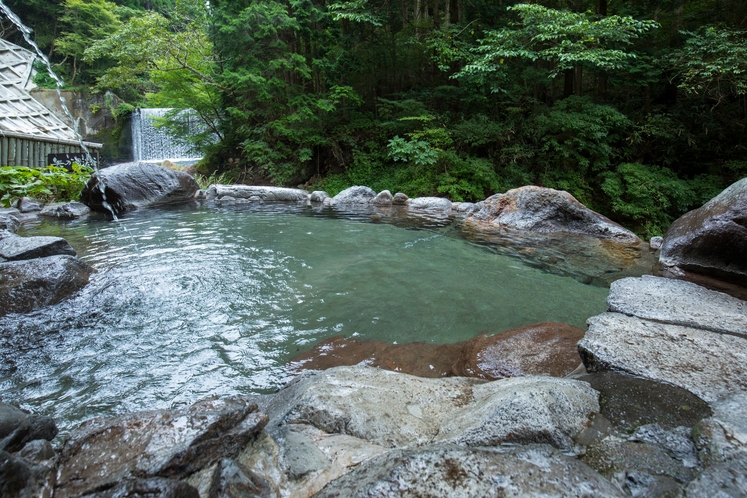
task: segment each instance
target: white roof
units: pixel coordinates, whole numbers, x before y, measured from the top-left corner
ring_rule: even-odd
[[[72,128],[54,115],[51,111],[33,98],[25,89],[31,74],[33,63],[36,56],[30,51],[0,39],[0,135],[7,134],[22,135],[47,141],[78,141]]]

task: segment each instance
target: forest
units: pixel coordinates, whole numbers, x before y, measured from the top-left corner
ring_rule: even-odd
[[[205,155],[199,171],[243,183],[287,185],[337,192],[353,184],[404,192],[411,196],[438,195],[457,201],[477,201],[495,193],[530,184],[566,190],[584,204],[647,237],[661,234],[677,216],[698,206],[747,173],[745,129],[747,119],[747,0],[542,0],[534,4],[498,0],[74,0],[4,0],[34,32],[35,40],[71,89],[85,89],[117,97],[116,115],[124,119],[136,107],[188,109],[202,120],[204,133],[186,136],[176,116],[165,126],[199,146]],[[3,19],[1,37],[24,46],[16,28]],[[34,82],[41,86],[54,86],[41,66]]]

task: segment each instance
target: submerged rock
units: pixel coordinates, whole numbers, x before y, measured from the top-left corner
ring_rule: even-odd
[[[362,186],[353,186],[346,189],[334,196],[331,200],[331,205],[342,204],[372,204],[377,195],[376,192],[368,187]]]
[[[206,197],[208,201],[213,201],[219,203],[223,201],[273,201],[300,202],[309,200],[310,195],[307,191],[298,189],[264,186],[234,185],[211,185],[206,192]]]
[[[102,169],[90,179],[81,195],[81,201],[95,211],[120,213],[144,207],[155,205],[190,202],[200,188],[193,177],[186,173],[146,163],[126,163]],[[105,187],[103,195],[101,191]]]
[[[570,233],[588,235],[613,241],[627,245],[637,245],[642,242],[635,234],[601,215],[587,208],[567,192],[533,186],[526,186],[500,194],[493,195],[481,203],[481,209],[469,215],[466,222],[479,229],[492,230],[519,230],[540,233]]]
[[[181,477],[192,474],[225,458],[233,458],[257,436],[267,422],[267,416],[256,411],[257,407],[239,398],[201,401],[186,409],[171,411],[160,410],[136,413],[113,419],[95,419],[88,422],[70,436],[63,449],[57,475],[56,497],[76,496],[111,486],[123,479],[150,477]]]
[[[26,313],[44,306],[55,304],[67,298],[88,284],[90,275],[93,270],[86,264],[77,258],[69,255],[59,255],[27,260],[0,263],[0,316],[12,313]]]
[[[710,403],[736,392],[747,390],[747,378],[743,374],[747,358],[747,342],[745,338],[711,332],[695,328],[659,323],[617,313],[605,313],[588,319],[589,328],[583,340],[579,342],[579,350],[587,370],[592,371],[615,369],[657,381],[670,383],[682,387]]]
[[[722,333],[732,334],[747,337],[747,302],[716,291],[710,290],[690,282],[652,276],[644,276],[640,278],[626,278],[612,283],[607,301],[609,311],[622,313],[627,315],[658,322],[697,328]]]
[[[83,203],[77,202],[64,202],[60,203],[52,203],[47,205],[39,212],[39,216],[65,220],[78,219],[87,216],[91,213],[91,209]]]
[[[393,344],[377,341],[366,341],[354,338],[333,337],[320,343],[311,350],[292,358],[290,363],[292,371],[311,370],[325,370],[332,367],[362,364],[423,377],[436,378],[451,376],[462,376],[492,379],[526,375],[546,375],[560,377],[566,376],[580,365],[576,344],[584,336],[584,330],[561,323],[547,322],[513,329],[488,337],[483,335],[464,342],[443,345],[424,343]]]
[[[744,249],[747,245],[747,177],[732,185],[700,208],[687,213],[673,223],[665,235],[660,256],[660,261],[662,265],[725,279],[743,285],[747,285],[747,253]]]
[[[58,255],[67,255],[76,256],[76,252],[65,239],[59,237],[45,236],[21,237],[7,231],[0,230],[0,261],[4,260],[9,261],[25,260]]]
[[[289,424],[307,424],[329,433],[346,434],[384,446],[422,445],[437,442],[447,442],[470,446],[496,445],[505,442],[526,444],[535,442],[550,443],[562,449],[572,446],[572,437],[581,430],[591,414],[599,410],[596,392],[583,382],[545,377],[525,377],[486,382],[464,378],[426,379],[365,367],[338,367],[321,373],[300,378],[279,392],[264,408],[273,420]]]
[[[327,485],[317,496],[321,498],[332,497],[455,497],[551,496],[564,497],[612,497],[623,496],[611,483],[578,460],[564,455],[555,449],[545,445],[534,445],[510,448],[466,448],[439,445],[424,448],[394,451],[363,463],[353,471]]]

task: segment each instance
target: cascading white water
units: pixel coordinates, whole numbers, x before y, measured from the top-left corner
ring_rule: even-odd
[[[131,118],[133,151],[133,161],[140,161],[186,159],[198,159],[199,155],[192,145],[183,141],[176,140],[162,129],[157,128],[154,124],[155,118],[163,118],[170,109],[164,108],[146,108],[134,110]],[[184,118],[186,126],[190,134],[201,132],[199,121],[186,112],[182,112],[179,116]]]

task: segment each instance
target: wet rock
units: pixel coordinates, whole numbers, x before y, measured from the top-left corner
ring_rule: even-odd
[[[149,478],[147,479],[125,479],[111,486],[82,495],[86,498],[200,498],[198,490],[186,483],[174,479],[162,478]],[[210,495],[210,498],[216,497],[219,495]]]
[[[52,495],[52,488],[54,480],[53,470],[51,466],[30,463],[0,449],[0,495],[4,498],[25,498],[48,497]]]
[[[21,213],[16,209],[0,209],[0,230],[7,230],[11,232],[15,233],[21,224],[19,217]]]
[[[315,191],[311,193],[310,198],[310,202],[315,203],[319,203],[323,202],[330,197],[328,193],[324,191]]]
[[[450,212],[452,203],[449,199],[436,197],[418,197],[410,200],[407,206],[411,209],[418,210],[428,210],[435,211]]]
[[[660,382],[666,382],[682,387],[710,403],[736,392],[747,390],[747,378],[742,374],[747,357],[747,342],[744,338],[676,325],[664,324],[627,316],[619,313],[605,313],[588,319],[589,328],[584,338],[579,343],[579,352],[588,371],[595,371],[615,369]]]
[[[660,255],[660,263],[665,266],[674,267],[731,281],[743,285],[747,285],[747,254],[744,250],[747,242],[747,177],[735,183],[700,208],[687,213],[673,223],[665,235]]]
[[[65,239],[59,237],[45,236],[21,237],[14,234],[8,231],[0,231],[0,262],[2,259],[9,261],[24,260],[59,255],[68,255],[75,256],[76,252]]]
[[[710,290],[690,282],[652,276],[644,276],[640,278],[625,278],[612,283],[607,301],[608,311],[617,312],[649,320],[747,337],[747,302],[722,293]]]
[[[45,439],[35,439],[25,444],[25,446],[18,452],[18,456],[29,462],[40,462],[52,459],[56,455],[50,442]]]
[[[652,237],[649,242],[649,246],[651,250],[655,251],[661,249],[661,248],[663,244],[663,237],[659,236],[655,236],[657,237]]]
[[[313,441],[302,432],[291,429],[282,430],[280,437],[283,441],[282,462],[288,476],[294,479],[298,479],[312,472],[323,470],[330,466],[330,461],[322,451],[315,445]]]
[[[126,163],[106,168],[101,170],[90,179],[81,195],[81,201],[94,210],[107,213],[113,210],[115,214],[154,205],[191,202],[199,188],[193,177],[186,173],[146,163]],[[102,186],[106,187],[102,195]]]
[[[552,233],[556,232],[582,234],[610,240],[627,245],[637,245],[642,242],[635,234],[597,213],[587,208],[567,192],[533,186],[527,186],[494,195],[483,201],[480,210],[469,215],[466,222],[476,227],[488,230],[518,230],[543,233]]]
[[[399,192],[393,196],[392,204],[395,205],[407,205],[409,201],[409,197],[406,194]]]
[[[63,448],[58,469],[56,497],[75,496],[109,486],[123,479],[134,477],[181,477],[190,475],[224,458],[233,458],[257,436],[267,422],[267,416],[256,411],[256,406],[238,397],[219,400],[205,400],[183,410],[140,412],[113,419],[93,419],[73,433]]]
[[[687,486],[686,491],[686,497],[706,498],[710,497],[727,498],[727,497],[740,498],[747,496],[747,454],[741,454],[723,463],[709,467],[703,471],[700,475]]]
[[[612,497],[623,496],[613,485],[591,469],[577,460],[566,456],[551,447],[543,445],[531,445],[526,447],[503,448],[482,448],[468,449],[451,446],[436,446],[410,450],[398,450],[363,463],[357,469],[327,485],[317,496],[321,498],[332,497],[412,497],[434,496],[467,497],[540,496],[575,497]]]
[[[28,197],[23,197],[18,200],[16,207],[21,213],[25,213],[36,212],[41,211],[43,206],[41,202],[34,198]]]
[[[64,220],[80,219],[91,214],[91,209],[83,203],[77,202],[65,202],[63,203],[54,203],[48,204],[39,212],[39,216]]]
[[[479,336],[471,340],[457,343],[440,345],[425,343],[392,344],[378,341],[365,341],[354,338],[334,337],[323,341],[312,349],[291,359],[291,371],[299,372],[303,370],[325,370],[332,367],[362,364],[423,377],[436,378],[451,376],[461,376],[494,379],[526,375],[544,375],[564,377],[581,364],[576,344],[585,335],[583,330],[566,324],[546,322],[509,330],[489,337]]]
[[[371,204],[376,197],[377,193],[368,187],[362,186],[353,186],[346,189],[339,193],[331,199],[331,205],[342,204]]]
[[[223,459],[216,464],[212,466],[201,476],[189,480],[200,492],[200,496],[207,498],[267,498],[278,496],[273,490],[268,482],[241,463],[231,459]]]
[[[694,471],[668,455],[666,451],[654,445],[620,440],[614,436],[610,436],[598,443],[593,444],[587,448],[586,454],[580,459],[585,463],[603,475],[609,478],[618,473],[629,473],[633,472],[655,476],[665,476],[670,477],[681,483],[686,483],[694,477]]]
[[[310,196],[306,190],[288,188],[264,186],[234,185],[212,185],[207,190],[206,197],[208,201],[213,201],[218,203],[232,201],[240,202],[244,201],[257,202],[271,201],[294,202],[301,202],[309,200]]]
[[[653,475],[647,472],[631,470],[618,473],[611,477],[612,482],[616,483],[619,487],[634,497],[643,497],[658,498],[662,497],[671,498],[678,498],[683,496],[683,491],[682,486],[674,478],[663,475]]]
[[[492,445],[508,442],[522,443],[543,442],[566,448],[572,445],[571,437],[581,430],[591,414],[598,411],[597,393],[586,383],[546,377],[525,377],[501,380],[488,383],[464,378],[426,379],[365,367],[338,367],[318,374],[301,377],[279,392],[265,408],[273,421],[310,425],[329,433],[346,434],[385,446],[421,445],[442,441],[471,446]]]
[[[376,195],[373,201],[373,204],[378,205],[392,205],[393,201],[393,196],[389,190],[385,190]]]
[[[600,402],[601,414],[615,426],[624,431],[632,431],[640,426],[656,423],[668,430],[680,426],[693,427],[703,419],[712,416],[712,411],[708,404],[693,394],[680,387],[612,371],[603,371],[597,373],[581,375],[575,378],[587,382],[596,390],[600,392]]]
[[[59,255],[28,260],[0,263],[0,316],[12,313],[26,313],[44,306],[55,304],[67,298],[87,285],[92,269],[86,264],[75,257],[67,255]]]

